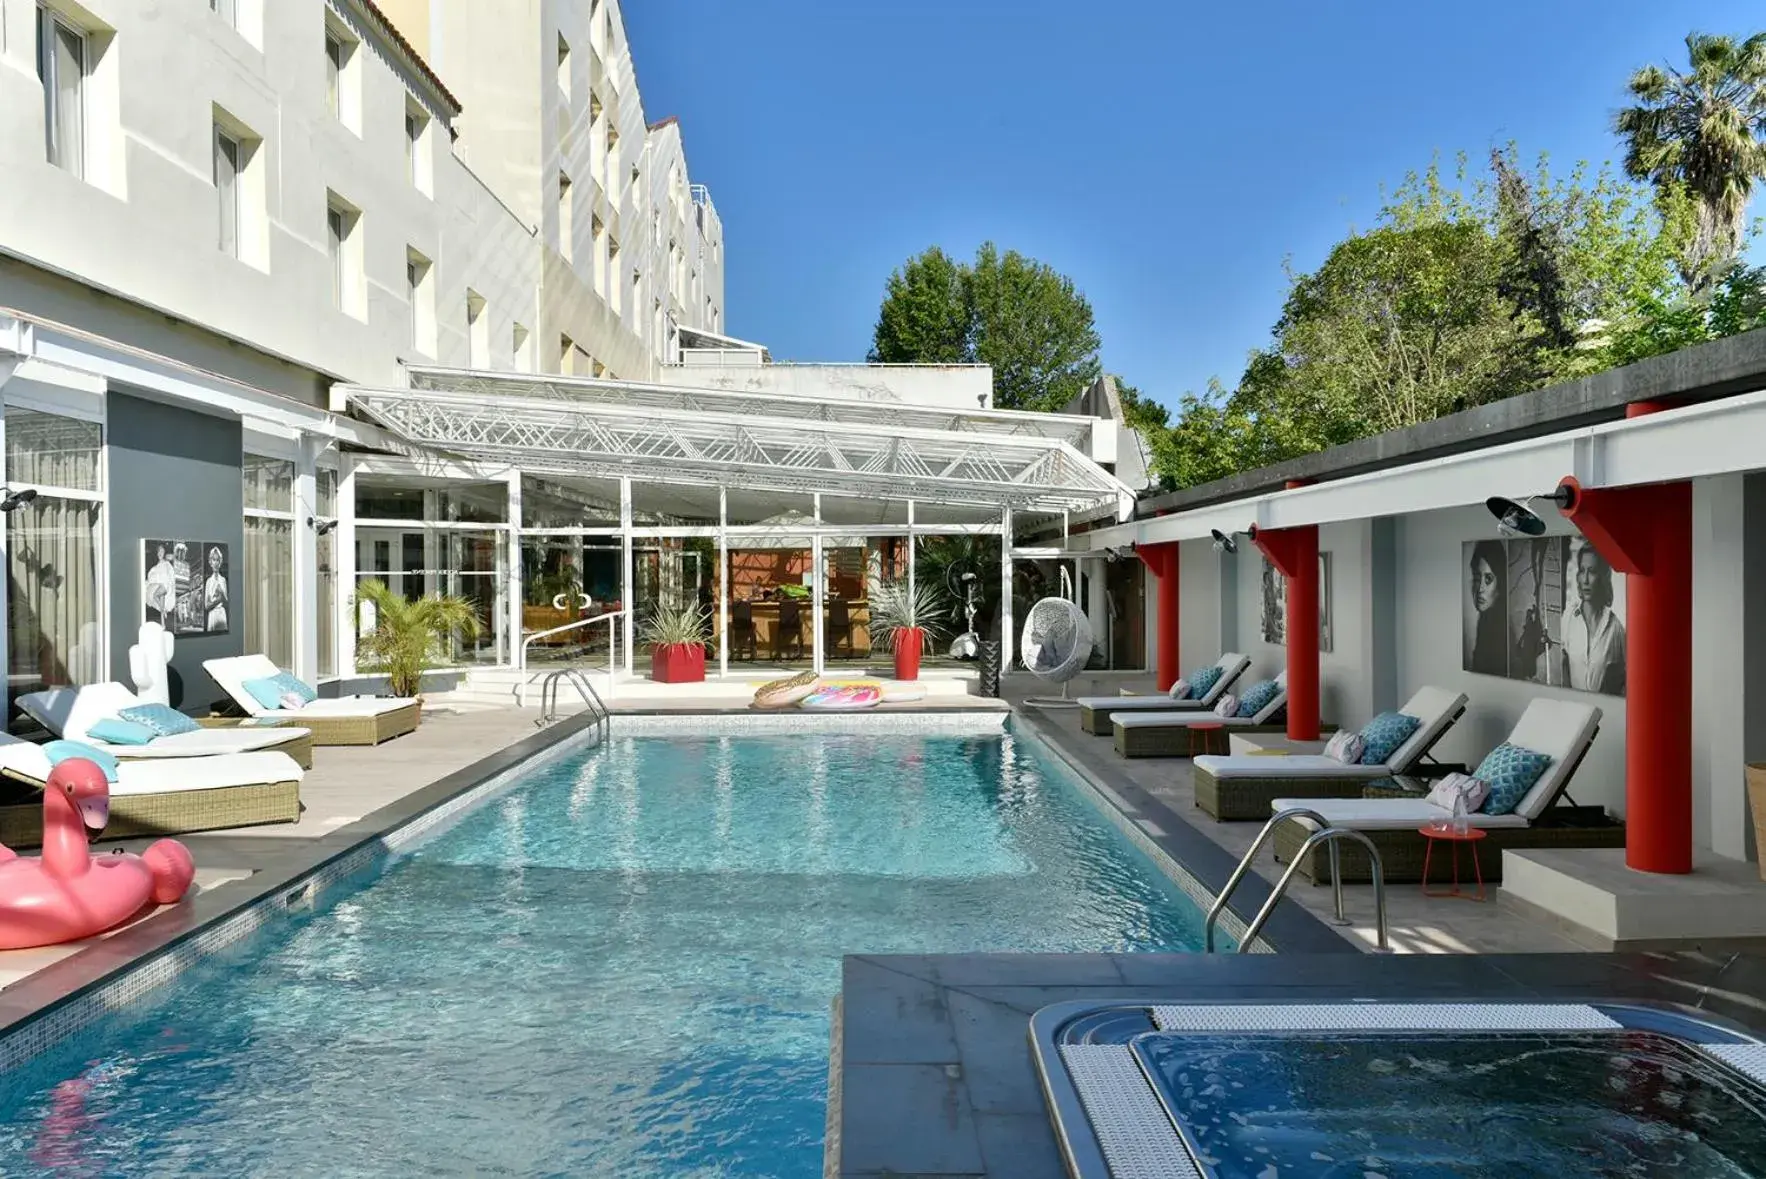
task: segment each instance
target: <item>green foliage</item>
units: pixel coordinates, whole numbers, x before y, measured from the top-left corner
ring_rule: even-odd
[[[916,577],[911,590],[906,579],[882,581],[871,589],[868,607],[869,631],[873,644],[892,652],[897,633],[913,629],[923,630],[927,642],[934,642],[944,631],[949,613],[949,602],[939,581],[926,578],[916,568]]]
[[[1766,119],[1766,33],[1739,41],[1731,37],[1692,33],[1686,39],[1688,69],[1648,66],[1635,72],[1627,87],[1637,103],[1619,112],[1614,124],[1625,145],[1625,169],[1632,178],[1648,181],[1671,200],[1683,191],[1695,202],[1691,230],[1681,241],[1677,257],[1680,273],[1694,302],[1709,300],[1740,256],[1746,234],[1746,209],[1755,181],[1766,176],[1766,149],[1759,132]]]
[[[365,603],[374,607],[375,626],[357,640],[357,657],[367,671],[388,675],[393,695],[412,698],[419,693],[422,672],[448,662],[450,648],[457,639],[478,637],[482,628],[473,603],[459,596],[429,595],[412,601],[377,579],[360,584],[354,599],[358,609]]]
[[[652,647],[705,645],[710,632],[710,615],[696,603],[685,603],[680,605],[661,607],[644,622],[640,634],[640,641]]]
[[[981,246],[972,265],[957,263],[935,245],[890,275],[868,358],[875,363],[982,363],[993,367],[996,406],[1003,408],[1054,411],[1078,397],[1100,375],[1099,342],[1090,305],[1069,279],[1042,263],[1011,250],[1001,254],[992,242]]]

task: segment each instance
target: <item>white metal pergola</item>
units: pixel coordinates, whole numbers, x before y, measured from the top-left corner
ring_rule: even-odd
[[[1090,446],[1094,420],[1072,416],[751,393],[543,375],[425,368],[410,370],[411,388],[339,387],[353,410],[414,448],[518,480],[520,476],[618,480],[622,489],[620,529],[630,565],[633,483],[718,491],[719,527],[660,530],[715,534],[722,545],[763,529],[734,525],[722,506],[727,495],[814,497],[818,518],[824,497],[907,504],[906,535],[915,534],[914,507],[931,516],[941,506],[981,513],[994,523],[946,530],[999,533],[1005,634],[1012,634],[1010,603],[1013,562],[1028,555],[1012,548],[1014,516],[1044,520],[1105,512],[1125,521],[1133,511],[1134,492],[1080,450]],[[819,518],[811,531],[817,569],[827,536],[856,531]],[[822,578],[814,578],[814,616],[822,610]],[[824,664],[818,627],[813,657],[818,671]],[[629,671],[632,637],[628,615],[626,651]],[[907,576],[914,578],[911,542]]]

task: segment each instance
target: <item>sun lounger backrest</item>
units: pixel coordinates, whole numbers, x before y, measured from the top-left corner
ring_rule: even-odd
[[[141,704],[140,699],[123,684],[115,681],[78,687],[57,687],[19,697],[18,703],[25,712],[50,732],[70,740],[82,741],[86,739],[92,726],[107,718],[115,718],[122,710]]]
[[[1541,777],[1515,808],[1516,813],[1531,821],[1537,820],[1557,799],[1574,773],[1595,736],[1602,713],[1598,707],[1572,701],[1535,699],[1528,706],[1507,739],[1507,743],[1550,756],[1553,760]]]
[[[43,746],[0,732],[0,771],[39,784],[47,780],[51,767],[48,755]]]
[[[281,671],[272,660],[260,654],[205,660],[203,666],[219,687],[248,715],[260,715],[266,711],[243,687],[246,680],[273,677]]]
[[[1239,653],[1227,653],[1215,664],[1223,671],[1208,692],[1201,699],[1201,705],[1211,707],[1231,686],[1248,667],[1250,663],[1249,657]]]
[[[1421,723],[1416,731],[1392,753],[1385,764],[1395,775],[1405,773],[1433,747],[1457,718],[1463,713],[1467,700],[1466,695],[1426,685],[1397,710],[1405,715],[1416,717]]]

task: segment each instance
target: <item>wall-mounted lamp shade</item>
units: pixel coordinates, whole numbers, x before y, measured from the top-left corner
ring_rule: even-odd
[[[36,489],[24,489],[17,492],[12,492],[8,489],[0,488],[0,496],[5,496],[0,501],[0,512],[9,513],[35,500],[39,494]]]
[[[1217,529],[1212,529],[1211,534],[1215,551],[1229,554],[1236,552],[1236,541],[1230,536]]]
[[[1500,530],[1506,533],[1528,536],[1542,536],[1546,530],[1546,525],[1543,519],[1527,507],[1517,502],[1504,497],[1492,497],[1486,500],[1486,507],[1496,519]]]
[[[313,517],[309,517],[307,522],[317,535],[327,535],[337,527],[338,521],[334,520],[321,521]]]

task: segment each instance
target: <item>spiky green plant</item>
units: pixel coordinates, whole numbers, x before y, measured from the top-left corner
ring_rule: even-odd
[[[1755,182],[1766,175],[1766,150],[1759,133],[1766,120],[1766,33],[1744,39],[1693,33],[1686,38],[1689,69],[1647,66],[1633,74],[1627,87],[1638,103],[1617,113],[1616,128],[1626,145],[1625,169],[1633,178],[1649,180],[1668,202],[1681,193],[1696,203],[1696,223],[1681,251],[1680,270],[1695,299],[1703,304],[1740,253],[1746,232],[1746,210]]]
[[[663,607],[645,621],[640,631],[640,637],[643,642],[655,647],[705,645],[710,631],[710,615],[696,603],[686,603],[675,607]]]
[[[422,672],[447,663],[449,650],[456,639],[476,638],[483,630],[474,604],[465,598],[449,595],[428,595],[413,601],[378,580],[368,580],[359,586],[354,598],[355,605],[368,604],[374,608],[375,625],[357,639],[357,657],[364,670],[387,675],[393,695],[413,698],[419,693]]]
[[[887,580],[878,583],[869,595],[869,631],[873,645],[893,652],[897,634],[916,628],[925,633],[927,639],[934,641],[939,637],[949,616],[949,604],[938,582],[916,578],[911,593],[907,580]]]

